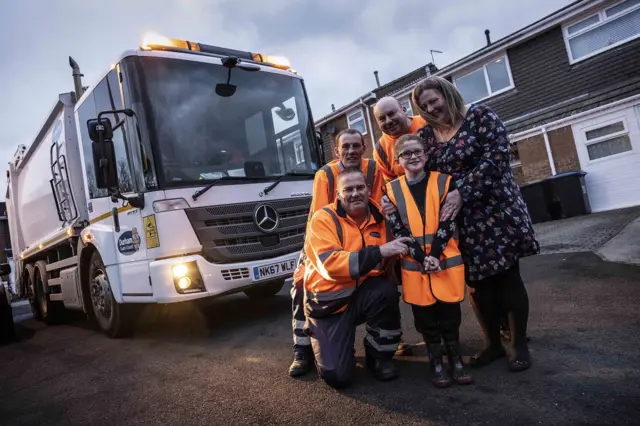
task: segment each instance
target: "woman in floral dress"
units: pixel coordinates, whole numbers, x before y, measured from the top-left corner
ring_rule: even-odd
[[[539,245],[535,238],[530,216],[510,167],[510,145],[506,128],[491,107],[480,104],[465,105],[461,95],[451,83],[443,78],[432,76],[418,84],[412,93],[412,100],[417,110],[428,124],[419,131],[427,151],[427,169],[454,176],[456,189],[447,196],[441,219],[456,217],[460,234],[459,245],[465,264],[467,284],[470,289],[471,302],[488,344],[485,349],[471,357],[471,366],[482,366],[506,355],[500,336],[500,319],[502,312],[508,313],[512,350],[509,359],[509,370],[520,371],[528,369],[531,364],[526,335],[529,309],[528,295],[520,274],[518,259],[539,253]]]

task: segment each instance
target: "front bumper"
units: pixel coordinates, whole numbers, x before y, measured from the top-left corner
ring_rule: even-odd
[[[296,251],[279,257],[257,261],[227,264],[214,264],[209,262],[200,255],[195,255],[179,257],[154,261],[150,263],[149,268],[154,299],[159,303],[171,303],[197,299],[239,292],[248,287],[277,279],[285,279],[293,275],[300,251]],[[184,294],[179,293],[174,282],[173,267],[177,265],[190,262],[195,262],[197,266],[204,285],[204,291]]]

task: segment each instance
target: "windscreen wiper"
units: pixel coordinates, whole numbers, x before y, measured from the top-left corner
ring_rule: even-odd
[[[223,181],[229,181],[238,180],[238,181],[250,179],[244,176],[222,176],[194,193],[192,197],[194,201],[196,200],[210,189],[215,186],[219,183]]]
[[[278,177],[278,178],[270,185],[263,190],[264,194],[266,195],[276,187],[279,183],[288,178],[293,177],[307,177],[312,178],[315,176],[314,173],[296,172],[288,172]]]

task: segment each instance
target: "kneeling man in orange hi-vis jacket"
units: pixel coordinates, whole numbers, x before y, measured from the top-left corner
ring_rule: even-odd
[[[366,322],[366,335],[364,341],[367,368],[380,380],[388,380],[398,377],[392,360],[402,333],[399,306],[399,297],[396,286],[385,277],[385,270],[389,259],[407,253],[409,237],[391,241],[392,235],[387,233],[386,225],[378,204],[370,199],[370,191],[364,174],[358,170],[345,170],[338,177],[337,200],[332,204],[316,211],[308,224],[305,242],[305,313],[308,319],[305,331],[311,338],[318,374],[326,383],[335,388],[343,388],[349,384],[355,367],[354,347],[356,326]]]
[[[309,220],[317,210],[335,202],[337,194],[337,177],[344,169],[359,169],[366,177],[366,183],[371,192],[371,197],[376,203],[380,203],[384,182],[383,177],[376,162],[371,159],[363,159],[365,148],[364,138],[360,132],[354,129],[347,129],[340,132],[336,137],[336,145],[335,154],[337,158],[324,166],[315,174],[312,198],[309,215]],[[303,286],[304,270],[304,251],[303,249],[293,279],[293,284],[291,288],[292,308],[293,360],[289,368],[289,374],[294,377],[301,376],[309,372],[313,365],[313,356],[310,339],[304,333],[304,327],[306,320],[304,312],[304,290]]]

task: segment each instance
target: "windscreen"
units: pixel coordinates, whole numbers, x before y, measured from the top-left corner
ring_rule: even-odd
[[[153,57],[142,57],[140,63],[141,81],[146,99],[147,120],[156,150],[156,162],[161,181],[168,186],[215,180],[225,176],[275,176],[290,172],[313,173],[317,167],[316,153],[311,145],[313,131],[302,81],[296,77],[264,71],[249,71],[238,68],[229,69],[217,64]],[[215,86],[228,83],[235,86],[235,92],[230,96],[221,96]]]

